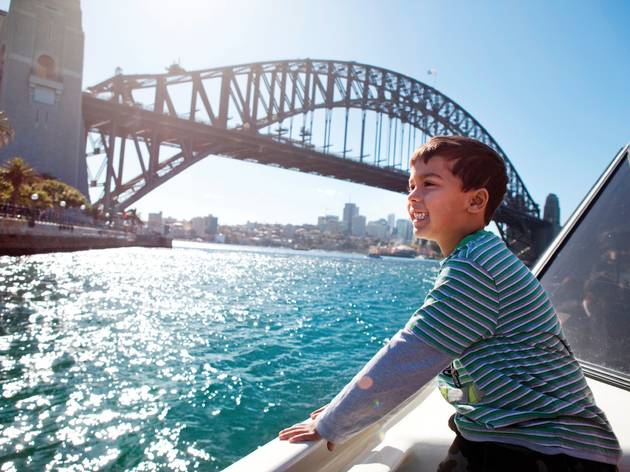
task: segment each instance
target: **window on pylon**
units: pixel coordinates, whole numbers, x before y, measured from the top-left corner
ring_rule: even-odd
[[[47,55],[42,55],[38,58],[36,66],[35,75],[41,78],[52,80],[58,80],[56,66],[54,59]]]

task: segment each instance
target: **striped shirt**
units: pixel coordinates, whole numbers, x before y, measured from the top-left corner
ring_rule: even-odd
[[[564,336],[554,309],[546,293],[536,278],[496,235],[485,231],[478,231],[462,240],[453,252],[441,262],[441,269],[434,286],[427,296],[422,307],[409,320],[407,328],[425,343],[455,358],[451,367],[437,377],[441,393],[457,410],[455,421],[461,434],[469,440],[501,442],[523,446],[547,454],[561,453],[580,458],[615,464],[620,460],[620,446],[604,414],[596,405],[583,373]]]

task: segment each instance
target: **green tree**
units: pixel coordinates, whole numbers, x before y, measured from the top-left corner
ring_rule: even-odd
[[[53,207],[53,201],[49,194],[45,191],[39,186],[39,179],[29,186],[25,187],[24,191],[21,193],[19,202],[22,201],[24,205],[30,205],[34,204],[39,207]],[[37,201],[33,201],[30,197],[34,194],[38,195]]]
[[[7,202],[10,200],[12,191],[12,185],[7,182],[3,179],[0,178],[0,202]]]
[[[68,207],[77,207],[88,204],[86,197],[74,187],[59,180],[49,174],[38,175],[22,158],[14,157],[0,168],[0,201],[10,201],[13,205],[18,204],[27,206],[32,204],[31,195],[35,193],[39,196],[35,205],[42,207],[58,206],[61,201],[65,201]]]
[[[21,191],[25,185],[29,184],[35,180],[36,176],[35,172],[31,166],[27,164],[25,160],[20,157],[14,157],[7,162],[4,166],[0,167],[0,175],[3,181],[11,184],[12,188],[10,199],[12,205],[17,204]]]
[[[61,181],[51,178],[39,178],[33,186],[33,192],[38,193],[46,193],[50,199],[52,205],[58,205],[61,201],[65,201],[68,207],[78,207],[82,205],[87,205],[87,200],[77,189]]]

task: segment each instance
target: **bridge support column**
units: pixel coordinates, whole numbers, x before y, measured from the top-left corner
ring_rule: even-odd
[[[107,139],[108,142],[106,150],[107,161],[106,170],[106,177],[104,189],[104,198],[103,203],[106,211],[111,213],[113,207],[111,195],[112,189],[112,182],[114,179],[114,158],[116,139],[116,128],[115,119],[112,119],[109,135]]]
[[[223,75],[221,81],[221,88],[218,119],[217,125],[223,128],[227,128],[228,114],[229,103],[230,93],[230,84],[232,77],[232,69],[227,69],[223,71]],[[270,103],[270,110],[272,107]]]
[[[532,229],[533,246],[537,260],[549,246],[559,231],[561,227],[546,221],[542,221],[544,223]]]

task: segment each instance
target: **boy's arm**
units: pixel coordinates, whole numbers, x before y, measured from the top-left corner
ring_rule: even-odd
[[[442,269],[433,287],[427,296],[423,305],[411,318],[404,329],[396,334],[388,344],[378,352],[318,417],[315,423],[303,423],[284,430],[280,433],[280,439],[288,439],[294,442],[313,440],[324,438],[332,443],[344,441],[354,434],[382,417],[418,390],[471,345],[492,334],[496,328],[499,302],[494,280],[486,271],[475,263],[467,260],[451,259]]]
[[[426,344],[410,331],[405,329],[398,332],[364,367],[352,380],[331,402],[317,418],[315,428],[321,437],[333,443],[341,443],[357,432],[377,421],[417,391],[440,372],[452,361],[452,357]]]

